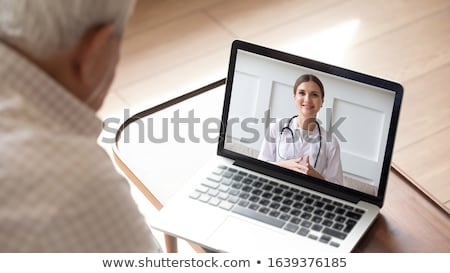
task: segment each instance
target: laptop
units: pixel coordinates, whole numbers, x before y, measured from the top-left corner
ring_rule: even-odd
[[[302,252],[307,251],[350,252],[369,228],[379,214],[384,200],[403,92],[402,86],[395,82],[294,55],[244,41],[237,40],[232,43],[226,84],[217,154],[196,172],[179,192],[174,195],[157,215],[152,224],[155,229],[200,245],[214,251],[236,253],[286,251]],[[312,100],[322,96],[322,90],[324,95],[311,130],[300,128],[298,120],[304,105],[311,108]],[[322,83],[323,91],[316,81],[310,91],[301,84],[295,89],[295,83],[303,75],[313,75]],[[282,160],[294,160],[296,164],[308,165],[308,170],[283,167],[278,163]],[[308,97],[308,103],[296,104],[296,93]],[[311,133],[309,142],[304,139],[304,132]],[[302,150],[303,144],[310,146]]]

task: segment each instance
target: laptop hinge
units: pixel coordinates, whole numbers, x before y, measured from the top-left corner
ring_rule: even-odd
[[[255,171],[256,172],[292,183],[296,185],[310,189],[332,196],[339,198],[352,203],[357,203],[361,200],[358,196],[347,193],[342,192],[342,188],[339,189],[340,186],[331,183],[328,185],[323,185],[324,182],[315,178],[311,178],[315,181],[309,181],[294,174],[292,175],[288,174],[289,170],[286,170],[286,173],[277,172],[268,168],[254,164],[239,160],[235,160],[234,165]]]

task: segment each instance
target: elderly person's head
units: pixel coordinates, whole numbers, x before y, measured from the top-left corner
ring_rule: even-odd
[[[44,70],[72,94],[95,110],[100,107],[114,77],[115,69],[118,61],[121,39],[126,22],[134,4],[134,0],[0,0],[0,40],[15,49]]]

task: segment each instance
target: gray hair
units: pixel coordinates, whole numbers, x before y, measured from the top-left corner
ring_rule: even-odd
[[[122,34],[126,23],[134,5],[134,0],[0,0],[0,39],[4,41],[12,46],[24,51],[36,58],[44,58],[51,55],[68,49],[81,39],[88,29],[102,24],[109,23],[113,24],[117,33]]]

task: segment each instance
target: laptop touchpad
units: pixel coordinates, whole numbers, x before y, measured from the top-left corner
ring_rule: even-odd
[[[216,247],[220,250],[228,252],[239,252],[243,244],[247,247],[243,248],[247,251],[253,248],[255,252],[267,251],[274,247],[279,247],[283,245],[287,239],[286,235],[276,230],[257,225],[253,222],[244,220],[233,216],[226,217],[226,219],[208,239],[208,244]],[[261,242],[263,238],[264,242]]]

